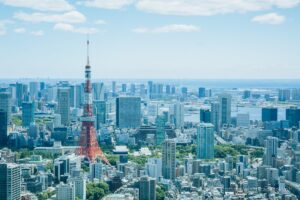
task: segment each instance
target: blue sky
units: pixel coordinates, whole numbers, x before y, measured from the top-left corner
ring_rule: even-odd
[[[300,72],[300,0],[140,0],[93,0],[89,1],[45,0],[0,0],[0,78],[82,78],[86,57],[86,51],[85,42],[87,33],[89,33],[91,42],[91,62],[94,78],[157,78],[180,79],[186,78],[195,79],[260,79],[289,78],[298,79]]]

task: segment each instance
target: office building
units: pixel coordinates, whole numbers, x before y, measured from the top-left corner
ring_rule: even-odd
[[[215,131],[217,131],[217,133],[220,129],[220,104],[217,102],[212,102],[211,105],[211,122],[214,126]]]
[[[144,176],[140,178],[139,185],[139,200],[156,200],[156,182],[155,178],[151,178],[146,176]]]
[[[278,100],[281,101],[286,101],[290,100],[290,89],[279,89],[278,94]]]
[[[80,177],[75,177],[70,179],[70,183],[72,183],[74,185],[75,189],[75,197],[76,197],[82,200],[86,200],[86,181],[85,177],[79,176]]]
[[[35,110],[34,102],[23,102],[22,105],[22,125],[25,127],[29,127],[31,123],[35,122],[34,121],[34,108]]]
[[[75,200],[75,188],[74,184],[71,183],[65,184],[61,182],[60,184],[56,186],[56,200]]]
[[[7,112],[0,110],[0,148],[2,147],[6,147],[7,145],[8,136],[7,121]]]
[[[211,111],[208,109],[200,109],[200,124],[201,122],[204,123],[211,123]]]
[[[166,121],[164,116],[157,116],[156,121],[156,145],[162,145],[162,144],[166,137],[165,125]]]
[[[200,98],[204,98],[206,95],[206,89],[202,87],[201,86],[198,90],[198,97]]]
[[[19,165],[11,163],[0,163],[0,199],[3,200],[20,200],[21,198],[21,170]]]
[[[12,105],[12,101],[11,94],[7,92],[0,92],[0,110],[1,110],[7,113],[7,124],[10,124],[11,122],[11,115]]]
[[[106,106],[106,102],[104,101],[99,100],[95,100],[93,103],[94,107],[94,113],[96,116],[96,129],[99,130],[101,126],[102,125],[106,123],[106,117],[107,115],[106,108],[107,110]]]
[[[121,87],[121,91],[124,93],[128,92],[127,91],[127,84],[125,83],[123,83]]]
[[[197,159],[213,159],[214,157],[214,127],[212,124],[206,123],[200,123],[200,124],[197,129]]]
[[[243,93],[243,99],[249,99],[251,96],[251,91],[247,90],[246,89]]]
[[[95,163],[90,163],[90,170],[89,177],[91,180],[95,179],[102,180],[103,169],[103,165],[102,162],[93,162]]]
[[[265,151],[264,164],[270,166],[274,167],[276,166],[276,162],[278,146],[278,138],[269,136],[266,140]]]
[[[262,121],[265,122],[273,121],[277,121],[278,111],[278,109],[276,108],[268,107],[266,108],[262,108]]]
[[[174,180],[176,177],[176,145],[175,141],[170,139],[166,139],[163,144],[162,151],[162,172],[163,178],[168,179]]]
[[[249,127],[250,125],[250,118],[249,113],[238,113],[236,118],[237,120],[237,127]]]
[[[93,83],[92,86],[93,92],[93,96],[94,100],[103,101],[104,101],[104,83]]]
[[[81,108],[84,102],[84,84],[79,84],[75,86],[75,104],[76,108]]]
[[[118,97],[116,100],[116,126],[120,128],[138,128],[141,124],[141,98],[139,97]]]
[[[300,117],[300,109],[296,107],[292,107],[287,109],[286,110],[286,120],[290,121],[289,122],[289,126],[292,127],[297,127],[297,128],[299,127]]]
[[[29,85],[29,91],[31,99],[31,100],[35,101],[34,100],[38,99],[38,96],[40,88],[40,83],[38,82],[30,82]]]
[[[227,125],[231,123],[231,95],[227,94],[222,94],[218,95],[218,96],[220,107],[220,121],[222,127],[224,124],[228,124]]]
[[[170,107],[170,111],[169,112],[170,116],[170,120],[175,126],[175,128],[180,129],[184,127],[184,105],[182,103],[178,102],[176,103]]]
[[[68,88],[60,88],[59,87],[57,96],[58,100],[58,114],[62,115],[61,116],[61,123],[64,125],[68,125],[70,122],[70,89]]]

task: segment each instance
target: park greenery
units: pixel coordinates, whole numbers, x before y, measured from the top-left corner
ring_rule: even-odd
[[[88,183],[87,186],[87,200],[97,200],[101,199],[108,194],[109,194],[109,188],[108,184],[104,182],[99,182],[101,183]]]

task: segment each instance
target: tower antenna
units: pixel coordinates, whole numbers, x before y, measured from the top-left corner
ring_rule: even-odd
[[[87,65],[90,65],[89,56],[89,33],[87,36]]]

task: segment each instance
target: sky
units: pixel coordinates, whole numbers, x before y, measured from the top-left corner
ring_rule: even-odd
[[[0,78],[84,78],[84,67],[86,63],[86,39],[88,34],[90,39],[90,61],[92,68],[93,78],[155,79],[299,79],[300,71],[300,0],[125,0],[0,0]]]

